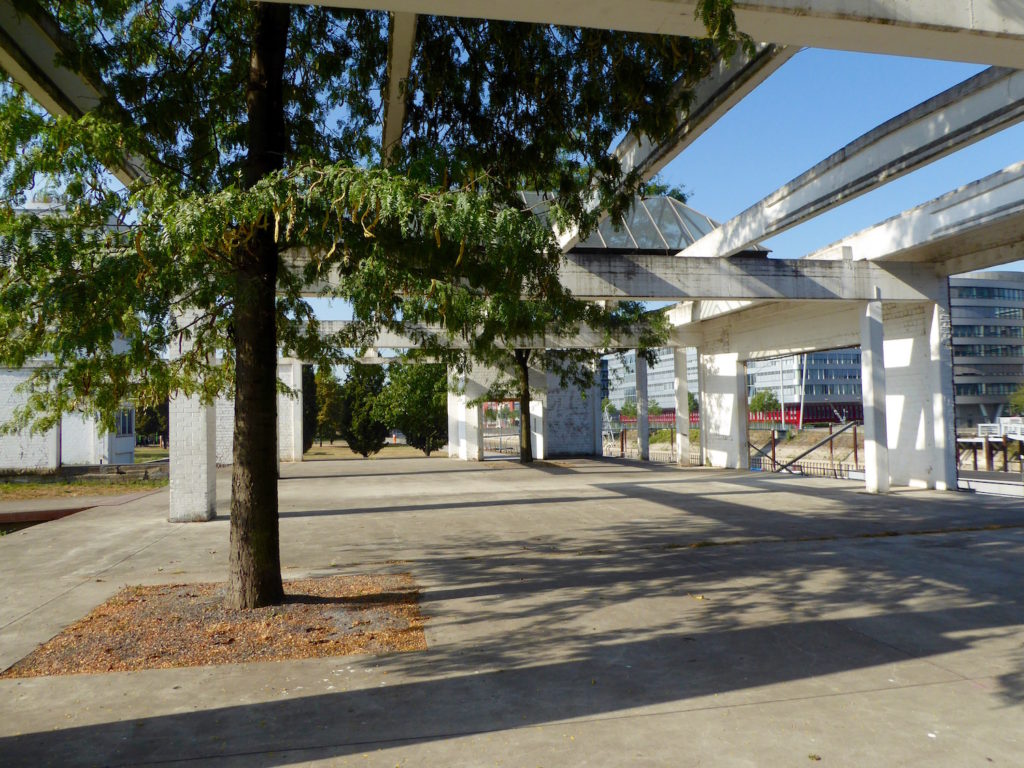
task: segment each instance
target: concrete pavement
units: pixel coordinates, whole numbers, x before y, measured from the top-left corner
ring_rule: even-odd
[[[1024,510],[1018,499],[906,490],[881,497],[866,496],[858,483],[585,460],[543,463],[527,469],[510,462],[463,464],[441,458],[285,464],[280,485],[282,555],[285,577],[405,569],[422,585],[429,651],[421,653],[0,681],[0,763],[7,765],[294,765],[443,766],[683,765],[754,766],[821,765],[1020,765],[1024,760]],[[166,491],[123,506],[91,510],[0,538],[0,566],[7,596],[0,610],[0,666],[6,667],[126,584],[221,580],[226,572],[228,474],[219,474],[219,517],[211,523],[166,524]]]

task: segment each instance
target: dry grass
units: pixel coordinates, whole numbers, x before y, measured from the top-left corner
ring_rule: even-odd
[[[344,442],[336,441],[333,445],[326,443],[322,446],[317,443],[303,455],[303,460],[363,460],[362,456],[350,450]],[[380,452],[369,457],[370,460],[401,458],[426,458],[423,452],[410,446],[402,444],[387,444]],[[441,451],[431,453],[431,458],[443,456]]]
[[[121,479],[113,477],[108,480],[84,480],[53,482],[0,482],[0,501],[8,501],[47,498],[61,498],[91,496],[114,496],[132,494],[164,487],[168,484],[168,479]]]
[[[4,678],[135,670],[422,650],[427,648],[418,603],[419,593],[410,574],[336,576],[285,582],[286,602],[280,606],[244,611],[228,609],[223,602],[223,584],[170,585],[126,588],[0,675]]]

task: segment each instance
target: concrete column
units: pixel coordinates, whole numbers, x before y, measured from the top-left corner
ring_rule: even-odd
[[[688,388],[687,381],[687,361],[686,348],[673,348],[675,423],[676,429],[675,446],[678,466],[689,466],[690,460]]]
[[[635,379],[637,414],[637,424],[639,451],[639,456],[642,461],[649,461],[649,435],[648,412],[648,376],[647,363],[637,349],[635,360]]]
[[[483,394],[484,388],[472,379],[464,377],[460,382],[461,392],[449,393],[448,400],[449,444],[449,457],[472,461],[480,461],[484,459],[483,440],[483,427],[484,423],[482,404],[473,405],[469,402]]]
[[[545,411],[545,403],[534,392],[530,402],[529,422],[533,457],[536,460],[543,460],[547,458],[549,453],[547,435],[548,430],[547,415]]]
[[[699,354],[701,437],[709,464],[715,467],[745,469],[749,467],[749,454],[747,446],[747,393],[745,364],[734,351],[714,354]]]
[[[169,496],[169,522],[207,521],[214,517],[216,506],[216,406],[202,404],[199,397],[179,392],[169,397],[169,469],[170,473]],[[182,339],[177,343],[171,343],[171,354],[190,348],[191,340]],[[185,325],[192,319],[186,314],[179,318],[179,325]]]
[[[198,396],[189,396],[179,393],[171,397],[169,403],[169,420],[170,442],[169,446],[170,494],[169,522],[189,522],[210,520],[215,516],[216,498],[216,417],[214,405],[202,405]]]
[[[696,349],[698,393],[697,392],[698,404],[699,456],[699,463],[702,467],[707,465],[707,434],[708,434],[706,417],[707,409],[705,406],[704,393],[706,392],[705,371],[704,367],[701,363],[701,353],[699,349]]]
[[[951,322],[948,304],[936,304],[931,307],[929,322],[929,368],[928,375],[933,393],[932,406],[932,436],[933,475],[931,486],[939,490],[956,490],[958,486],[957,479],[957,451],[955,433],[955,420],[953,374],[951,350]]]
[[[873,301],[866,304],[860,323],[861,348],[862,385],[865,443],[865,486],[869,493],[887,493],[890,485],[886,415],[886,384],[883,333],[883,310],[881,301]]]
[[[302,461],[303,447],[303,412],[302,369],[301,361],[290,359],[281,359],[278,364],[278,378],[293,391],[295,395],[279,394],[277,402],[278,418],[278,436],[279,460],[285,462]]]

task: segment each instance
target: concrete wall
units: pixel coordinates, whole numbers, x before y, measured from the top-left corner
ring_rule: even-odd
[[[58,457],[57,430],[51,430],[42,434],[31,434],[26,431],[11,435],[0,435],[0,469],[51,469],[56,467]],[[0,368],[0,423],[5,423],[11,419],[16,408],[27,402],[25,395],[15,392],[15,387],[27,380],[29,376],[29,371]]]
[[[541,407],[540,414],[544,421],[544,458],[600,455],[601,438],[600,385],[596,383],[585,392],[574,386],[562,388],[557,375],[547,374],[545,392],[538,395]]]

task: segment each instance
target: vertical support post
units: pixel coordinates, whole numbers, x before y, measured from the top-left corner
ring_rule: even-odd
[[[992,445],[988,435],[983,438],[984,442],[984,470],[990,472],[994,470],[994,461]]]
[[[689,466],[690,462],[689,417],[689,405],[687,375],[687,357],[685,348],[673,348],[675,418],[675,432],[674,441],[676,453],[676,463],[680,466]]]
[[[1007,438],[1004,434],[1002,437],[1002,449],[1003,467],[1002,472],[1009,472],[1009,468],[1008,447]]]
[[[707,455],[708,414],[707,399],[707,386],[705,366],[703,364],[701,351],[696,349],[698,385],[698,418],[699,440],[699,466],[706,466],[708,462]]]
[[[858,468],[859,464],[858,451],[858,442],[857,427],[855,423],[852,429],[853,437],[853,445],[854,471]]]
[[[881,300],[867,302],[860,322],[862,383],[865,437],[865,486],[869,493],[888,493],[890,482],[885,398],[886,394],[883,343],[883,313]]]
[[[278,394],[278,433],[279,461],[294,462],[302,460],[303,433],[302,409],[303,405],[302,376],[302,368],[300,360],[284,359],[278,361],[278,375],[282,382],[294,391],[294,395]]]
[[[176,392],[169,399],[169,470],[170,474],[169,493],[169,522],[195,522],[212,520],[215,515],[216,501],[216,418],[215,405],[203,405],[199,396]],[[192,341],[181,336],[177,344],[171,343],[171,354],[188,351],[192,345]],[[179,327],[187,327],[193,318],[192,313],[186,312],[178,317]]]
[[[640,460],[649,461],[649,434],[647,380],[648,378],[647,363],[637,349],[635,361],[635,376],[637,411],[637,421],[639,456]]]
[[[777,471],[776,450],[776,446],[778,430],[772,428],[771,435],[771,454],[772,470],[773,472]]]

